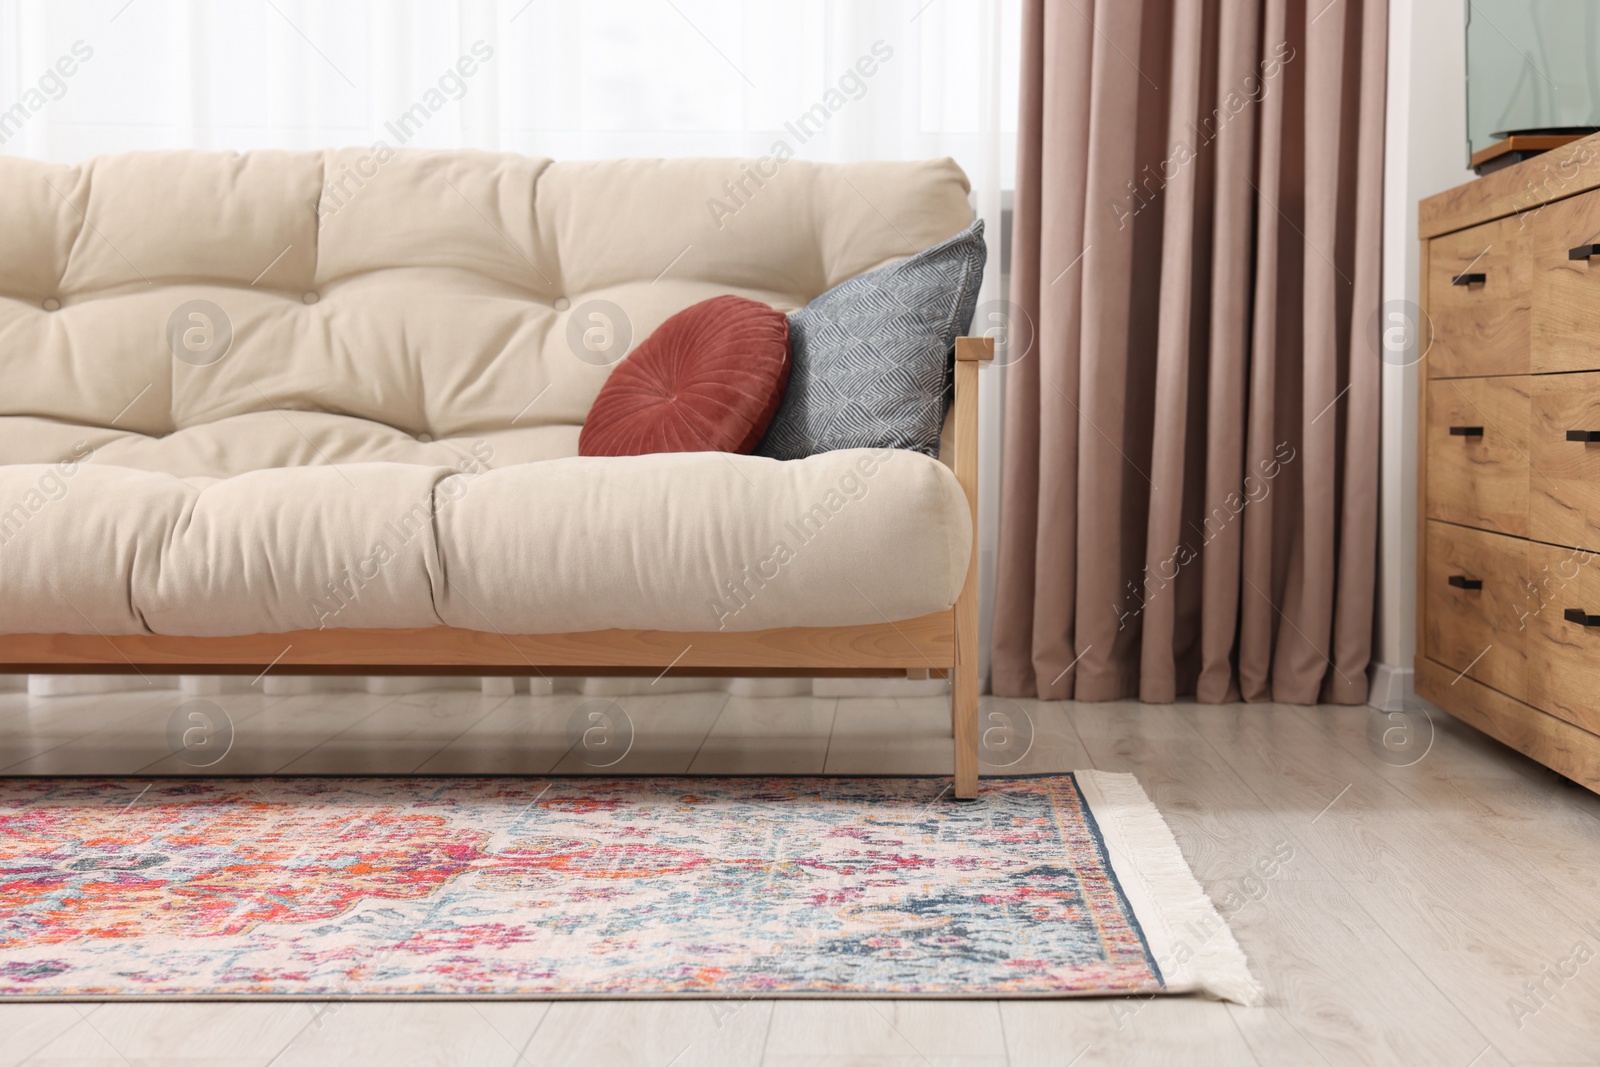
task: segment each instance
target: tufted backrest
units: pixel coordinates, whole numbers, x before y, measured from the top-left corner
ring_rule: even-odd
[[[716,159],[567,162],[468,151],[422,152],[378,148],[304,153],[147,153],[101,158],[74,168],[0,158],[0,462],[41,462],[58,458],[73,434],[134,464],[196,476],[295,463],[404,457],[384,442],[482,438],[500,443],[502,461],[575,454],[578,428],[616,359],[672,313],[710,296],[733,292],[793,310],[842,280],[950,237],[970,221],[966,180],[954,162],[827,164]]]

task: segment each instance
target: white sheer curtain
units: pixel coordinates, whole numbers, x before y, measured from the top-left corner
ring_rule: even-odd
[[[429,147],[473,147],[563,158],[764,154],[785,127],[844,81],[847,100],[820,135],[795,146],[800,157],[821,160],[955,156],[994,209],[1014,167],[1018,3],[1012,0],[437,0],[243,0],[233,3],[169,0],[0,0],[0,106],[16,104],[81,40],[94,54],[42,89],[46,100],[0,148],[5,153],[68,163],[102,153],[159,148],[312,148],[395,139],[386,126],[449,76],[445,102],[409,143]],[[455,77],[452,67],[475,49],[493,54],[470,76]],[[880,57],[872,75],[856,74],[859,57]]]
[[[0,0],[0,154],[71,163],[99,154],[164,148],[247,149],[369,144],[477,148],[565,159],[634,156],[764,155],[781,138],[804,160],[955,157],[972,180],[974,209],[986,220],[991,255],[982,304],[1001,297],[1001,198],[1014,173],[1020,0],[235,0]],[[997,515],[999,391],[986,373],[982,403],[984,527],[992,535]],[[788,126],[820,102],[832,113],[823,131],[802,141]],[[985,591],[991,586],[993,548],[987,534],[979,548]],[[37,691],[70,685],[64,680],[35,678]],[[406,113],[427,119],[401,126]]]

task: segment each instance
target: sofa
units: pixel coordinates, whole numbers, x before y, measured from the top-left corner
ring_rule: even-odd
[[[977,795],[975,540],[977,370],[993,349],[982,337],[957,341],[953,410],[938,458],[900,449],[846,449],[785,461],[713,451],[598,458],[577,455],[584,416],[621,355],[677,310],[725,293],[795,310],[837,283],[946,239],[971,222],[967,181],[952,160],[836,165],[718,160],[556,162],[501,153],[344,150],[323,152],[141,153],[96,159],[77,167],[0,159],[0,672],[601,674],[951,676],[957,795]]]

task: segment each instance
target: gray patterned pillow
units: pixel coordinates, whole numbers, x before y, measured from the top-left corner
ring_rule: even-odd
[[[900,262],[858,276],[836,286],[789,316],[793,367],[783,402],[755,454],[780,459],[799,459],[825,451],[850,448],[901,448],[936,456],[951,383],[951,357],[955,340],[970,326],[986,258],[981,218],[956,236]]]

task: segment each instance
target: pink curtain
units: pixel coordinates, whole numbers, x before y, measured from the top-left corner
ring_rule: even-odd
[[[1364,702],[1374,616],[1380,369],[1377,335],[1387,0],[1073,0],[1026,0],[1011,298],[1034,325],[1034,347],[1009,366],[992,686],[998,695],[1167,702],[1187,692],[1204,701]]]

